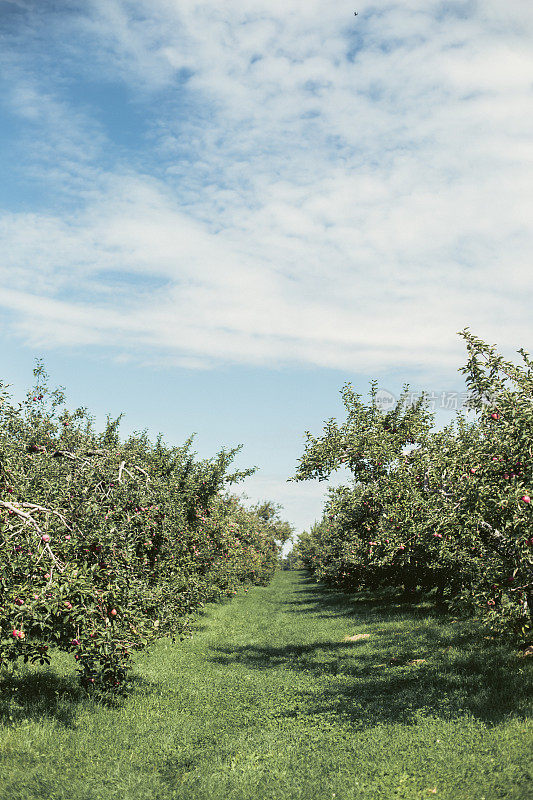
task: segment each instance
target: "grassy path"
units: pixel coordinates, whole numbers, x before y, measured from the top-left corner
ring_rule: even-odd
[[[526,696],[532,685],[531,666],[508,650],[471,633],[466,623],[443,623],[421,606],[403,610],[391,604],[382,607],[329,593],[308,581],[302,573],[279,573],[271,586],[242,592],[231,604],[211,607],[191,640],[175,645],[163,641],[137,661],[138,689],[118,710],[101,708],[80,698],[64,662],[58,659],[53,672],[30,670],[2,690],[0,709],[0,797],[4,800],[165,800],[169,799],[224,800],[352,800],[419,800],[433,797],[449,800],[526,800],[533,797],[530,776],[533,727],[526,717]]]

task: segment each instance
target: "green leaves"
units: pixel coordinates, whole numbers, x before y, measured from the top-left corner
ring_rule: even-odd
[[[226,487],[250,474],[254,470],[229,471],[239,448],[223,449],[212,459],[197,460],[191,449],[192,437],[181,447],[166,446],[160,436],[152,445],[145,432],[136,432],[123,442],[119,437],[120,418],[108,419],[103,433],[96,433],[87,409],[65,410],[63,390],[48,391],[44,369],[40,363],[35,372],[37,383],[20,408],[10,404],[8,393],[0,389],[0,514],[0,659],[43,658],[42,646],[53,645],[73,653],[85,688],[114,692],[126,685],[130,648],[140,649],[158,637],[178,637],[189,628],[189,617],[208,600],[233,595],[238,585],[247,582],[266,583],[278,564],[279,544],[291,529],[275,514],[266,519],[255,509],[245,510],[237,499],[226,494]]]
[[[434,432],[423,398],[416,406],[406,406],[406,393],[386,415],[376,405],[376,383],[371,384],[370,403],[365,404],[348,384],[341,390],[347,414],[345,422],[326,421],[322,438],[309,435],[295,480],[326,477],[341,464],[352,471],[352,484],[331,490],[322,522],[299,540],[298,556],[321,579],[346,589],[390,585],[407,589],[436,590],[438,599],[455,603],[466,600],[485,610],[491,600],[491,621],[522,636],[530,630],[533,611],[532,554],[528,543],[532,528],[532,503],[528,503],[533,487],[533,365],[526,351],[520,350],[523,366],[504,360],[495,350],[465,330],[461,334],[467,343],[468,361],[463,371],[470,394],[470,407],[477,415],[473,421],[460,413],[453,424]]]
[[[324,434],[320,437],[314,437],[306,431],[307,441],[294,480],[305,480],[315,478],[323,481],[333,472],[342,467],[348,468],[357,482],[370,483],[379,475],[386,474],[402,456],[407,445],[420,445],[428,434],[432,421],[432,416],[427,409],[427,401],[423,396],[413,405],[408,404],[408,385],[404,390],[394,409],[386,413],[381,410],[377,402],[377,385],[374,381],[371,385],[371,403],[363,403],[360,395],[354,392],[350,384],[346,384],[341,391],[346,413],[346,421],[340,425],[333,418],[324,423]]]

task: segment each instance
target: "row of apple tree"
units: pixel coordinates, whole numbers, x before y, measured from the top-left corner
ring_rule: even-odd
[[[279,562],[280,546],[291,536],[291,527],[280,519],[277,507],[267,502],[247,509],[228,489],[254,470],[230,471],[237,449],[220,451],[214,458],[201,460],[191,450],[192,440],[179,447],[166,445],[160,436],[154,443],[141,431],[122,441],[119,436],[119,420],[110,420],[99,434],[87,409],[67,410],[62,390],[50,391],[43,365],[37,364],[34,387],[20,405],[13,401],[6,386],[0,383],[0,669],[13,667],[19,660],[47,663],[54,647],[72,653],[82,682],[88,689],[116,693],[127,687],[132,653],[160,637],[184,637],[190,627],[192,615],[208,602],[234,595],[240,585],[267,583]]]
[[[526,642],[531,636],[533,609],[533,371],[533,362],[523,349],[517,364],[507,360],[467,330],[462,332],[469,356],[463,369],[469,394],[467,411],[458,413],[453,423],[437,431],[425,397],[409,404],[407,388],[393,408],[386,410],[380,405],[377,384],[373,383],[368,404],[346,384],[342,392],[347,417],[341,425],[333,419],[326,422],[323,435],[314,438],[310,433],[294,479],[325,479],[341,466],[351,471],[351,484],[330,489],[322,520],[301,536],[294,555],[319,580],[351,592],[365,588],[396,587],[407,597],[420,591],[433,595],[438,604],[481,611],[496,629],[511,632]]]

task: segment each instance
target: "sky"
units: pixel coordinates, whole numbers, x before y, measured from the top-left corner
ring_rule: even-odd
[[[98,423],[124,412],[123,433],[145,429],[176,445],[196,431],[195,448],[201,457],[213,456],[221,446],[244,445],[236,463],[259,468],[242,488],[251,501],[267,499],[283,504],[283,515],[300,531],[319,518],[326,488],[324,483],[287,483],[303,451],[305,430],[318,434],[325,419],[343,416],[339,391],[346,381],[366,395],[371,378],[396,397],[404,383],[433,396],[438,425],[451,418],[462,397],[465,347],[457,332],[466,327],[510,357],[531,342],[533,178],[533,5],[522,0],[389,0],[333,3],[316,0],[79,0],[0,0],[0,232],[0,377],[20,399],[31,383],[35,359],[43,357],[53,385],[65,386],[70,406],[87,405]]]

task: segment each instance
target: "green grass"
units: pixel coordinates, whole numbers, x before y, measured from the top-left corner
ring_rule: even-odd
[[[210,607],[193,638],[177,645],[164,641],[136,659],[136,691],[118,708],[110,709],[85,700],[77,690],[68,660],[58,657],[51,670],[27,668],[2,686],[0,709],[0,797],[4,800],[159,800],[176,799],[273,800],[310,799],[418,800],[433,797],[450,800],[525,800],[533,797],[530,772],[533,738],[527,703],[533,682],[531,664],[508,648],[487,638],[471,624],[436,616],[422,605],[401,608],[390,601],[355,600],[326,591],[299,573],[278,573],[269,588],[254,587],[228,604]],[[359,641],[344,641],[346,635],[370,634]]]

